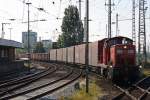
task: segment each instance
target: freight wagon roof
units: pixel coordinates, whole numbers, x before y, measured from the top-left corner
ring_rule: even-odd
[[[22,48],[22,44],[19,42],[11,40],[1,39],[0,40],[0,46],[15,47],[16,48]]]

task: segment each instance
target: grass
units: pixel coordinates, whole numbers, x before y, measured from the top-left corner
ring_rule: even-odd
[[[85,86],[85,85],[81,87],[81,89],[80,90],[76,90],[74,94],[72,96],[68,97],[61,97],[60,100],[97,100],[98,98],[99,95],[100,97],[100,89],[96,84],[95,82],[90,82],[89,87],[89,91],[90,89],[89,93],[84,92],[86,91]]]
[[[150,76],[150,68],[147,68],[143,69],[143,72],[145,76]]]
[[[150,76],[150,59],[147,59],[147,63],[145,64],[145,68],[143,70],[144,75],[146,76]]]

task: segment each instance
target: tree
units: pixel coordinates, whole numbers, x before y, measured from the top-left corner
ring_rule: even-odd
[[[57,41],[57,47],[64,47],[64,44],[63,35],[59,35],[59,37]]]
[[[79,13],[77,7],[72,5],[70,6],[67,8],[66,8],[64,13],[65,15],[63,19],[62,25],[61,27],[62,33],[59,37],[57,43],[58,41],[58,47],[66,47],[78,44],[81,44],[83,42],[83,38],[84,34],[83,33],[84,31],[82,22],[79,17]]]
[[[43,43],[41,42],[37,42],[35,47],[33,51],[35,53],[44,53],[45,51],[44,46],[43,48]]]

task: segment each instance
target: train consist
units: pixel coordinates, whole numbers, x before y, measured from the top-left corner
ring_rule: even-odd
[[[89,43],[89,63],[91,70],[95,70],[97,73],[102,75],[114,81],[121,81],[119,80],[127,81],[136,79],[137,76],[138,78],[139,72],[139,68],[136,64],[136,54],[135,45],[133,45],[133,41],[130,39],[126,37],[124,37],[118,36],[120,37],[115,37],[108,39],[106,38],[95,42]],[[55,49],[53,49],[49,50],[49,53],[35,53],[31,54],[31,59],[34,60],[47,61],[62,62],[71,64],[75,64],[84,65],[85,63],[85,44],[80,44],[82,45],[77,45],[65,48]]]

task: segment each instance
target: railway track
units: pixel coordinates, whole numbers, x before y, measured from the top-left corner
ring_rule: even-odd
[[[20,79],[20,81],[28,78],[33,77],[40,74],[45,72],[51,68],[47,67],[46,69],[40,71],[35,73],[35,72],[31,70],[30,72],[27,72],[31,74],[27,75],[26,75],[19,77],[12,78],[7,80],[1,81],[0,82],[0,86],[5,84],[12,83],[16,81],[19,81]],[[10,73],[8,77],[9,77],[13,76],[11,75],[16,73],[14,73]],[[40,65],[38,64],[33,64],[34,67],[35,65],[35,67]],[[32,75],[32,73],[33,73],[33,74]]]
[[[42,73],[48,69],[39,69],[33,68],[35,69],[31,69],[30,72],[28,71],[23,72],[19,73],[15,74],[17,73],[8,74],[10,75],[6,76],[8,78],[4,78],[1,82],[0,80],[0,85],[6,83],[10,82],[11,81],[24,79],[28,77],[31,77],[36,75]],[[14,74],[16,75],[13,75]]]
[[[16,79],[6,83],[0,85],[0,97],[12,91],[20,88],[29,84],[42,78],[56,71],[57,69],[58,68],[54,66],[50,66],[52,67],[49,67],[45,70],[40,73],[36,73],[36,74],[25,77],[18,79]]]
[[[66,67],[62,67],[62,65],[56,65],[60,68],[55,72],[49,76],[46,77],[50,80],[48,81],[44,81],[46,80],[42,78],[40,81],[34,82],[30,85],[24,87],[16,90],[14,91],[10,91],[10,93],[2,96],[0,99],[10,99],[12,98],[14,100],[24,100],[28,99],[33,100],[31,99],[39,98],[45,95],[47,95],[47,94],[59,89],[62,87],[67,85],[73,81],[80,77],[81,73],[81,71],[77,69],[75,70],[74,70],[70,68],[64,69],[67,67],[65,66]],[[65,69],[65,72],[64,70]]]
[[[119,86],[115,84],[113,85],[121,91],[122,92],[118,93],[120,94],[111,99],[114,100],[150,100],[150,76],[149,76],[147,77],[146,77],[142,79],[135,84],[126,89],[124,89]],[[104,76],[99,75],[94,72],[91,72],[91,74],[93,74],[97,76],[102,78]]]
[[[121,93],[112,99],[115,100],[150,100],[150,76],[148,77],[147,77],[141,80],[127,89],[123,89],[118,86],[115,86],[121,90]]]

